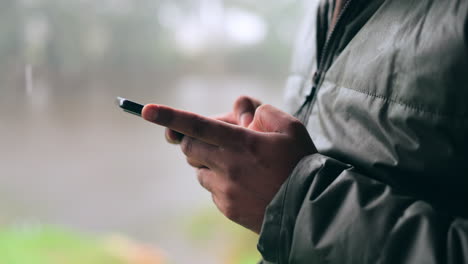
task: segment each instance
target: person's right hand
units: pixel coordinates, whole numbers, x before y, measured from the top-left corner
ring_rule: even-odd
[[[142,109],[142,117],[146,120],[166,127],[185,135],[180,145],[188,163],[195,168],[200,185],[211,193],[214,202],[218,208],[226,217],[243,226],[259,234],[262,225],[265,209],[294,168],[303,157],[317,152],[305,126],[298,120],[292,116],[269,105],[263,105],[257,108],[253,119],[247,127],[237,125],[162,105],[148,104]],[[246,124],[245,117],[239,116],[239,120]]]
[[[235,125],[238,125],[247,128],[253,120],[256,109],[262,104],[259,100],[246,96],[241,96],[236,99],[233,107],[233,111],[218,116],[212,117],[215,119]],[[183,135],[179,133],[168,128],[166,128],[165,135],[166,140],[170,143],[174,144],[178,144],[182,141]]]

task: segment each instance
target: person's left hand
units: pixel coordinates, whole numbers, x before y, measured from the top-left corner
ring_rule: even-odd
[[[290,115],[279,110],[269,105],[263,105],[257,108],[253,120],[247,128],[210,118],[160,105],[150,105],[145,106],[142,112],[142,117],[147,120],[166,127],[185,135],[181,143],[181,149],[186,156],[188,163],[197,168],[197,176],[201,185],[211,193],[215,204],[224,215],[235,222],[259,234],[262,225],[265,209],[298,162],[305,156],[317,152],[315,147],[306,129],[301,122]]]

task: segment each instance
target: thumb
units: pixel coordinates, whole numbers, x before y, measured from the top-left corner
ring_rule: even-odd
[[[270,105],[265,104],[257,108],[252,122],[249,126],[249,128],[260,132],[286,133],[294,133],[299,127],[304,125],[297,119],[291,115],[276,108]]]
[[[234,115],[237,119],[237,124],[238,124],[243,127],[248,127],[254,118],[255,110],[256,112],[257,107],[261,105],[261,103],[257,100],[250,97],[245,96],[241,96],[235,101],[234,106]]]

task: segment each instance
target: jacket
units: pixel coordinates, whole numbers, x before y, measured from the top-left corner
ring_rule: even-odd
[[[468,0],[348,0],[332,30],[329,25],[334,1],[308,1],[306,19],[298,41],[290,75],[287,82],[286,96],[289,107],[306,126],[319,152],[302,159],[266,209],[263,225],[258,244],[264,263],[357,263],[468,263],[468,17]]]

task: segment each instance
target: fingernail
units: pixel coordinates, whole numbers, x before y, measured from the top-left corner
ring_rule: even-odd
[[[241,126],[246,127],[251,123],[253,119],[253,115],[250,113],[245,113],[241,114],[240,118],[240,122]]]
[[[149,120],[150,121],[156,121],[156,120],[158,116],[158,112],[156,108],[154,107],[149,107],[151,108],[146,109],[145,114],[145,119]]]

